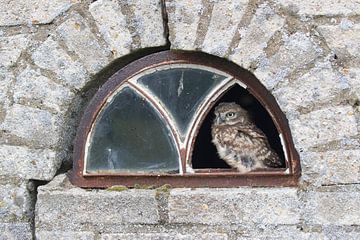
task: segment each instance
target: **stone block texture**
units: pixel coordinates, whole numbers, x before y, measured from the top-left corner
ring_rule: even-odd
[[[43,24],[51,23],[55,18],[69,9],[73,4],[77,2],[76,0],[62,0],[46,1],[42,0],[28,1],[13,1],[1,0],[0,3],[1,6],[0,11],[0,26],[32,25]]]
[[[26,147],[21,146],[1,145],[0,148],[0,169],[2,170],[0,174],[4,176],[21,177],[25,179],[47,180],[51,180],[55,175],[56,171],[61,164],[61,160],[56,157],[56,152],[49,149],[33,149]]]
[[[95,73],[101,70],[109,62],[108,59],[110,52],[108,48],[101,46],[96,37],[96,36],[90,29],[84,18],[77,14],[76,14],[59,26],[56,30],[59,35],[69,49],[70,50],[76,53],[83,63],[86,69],[91,73]]]
[[[360,173],[359,169],[360,163],[360,154],[359,150],[331,150],[333,151],[321,152],[306,152],[301,154],[303,162],[303,177],[306,181],[310,181],[318,184],[316,185],[329,184],[345,184],[358,183],[360,180]]]
[[[273,95],[277,98],[278,102],[282,109],[285,112],[301,108],[315,106],[321,104],[325,104],[332,101],[334,98],[338,97],[343,92],[350,89],[350,86],[348,78],[338,71],[334,70],[329,62],[319,63],[308,72],[292,80],[284,81],[283,84],[273,91]],[[315,82],[321,82],[321,84],[312,84]],[[292,93],[296,88],[296,94]]]
[[[306,194],[306,205],[304,213],[305,221],[309,224],[335,225],[344,225],[342,226],[351,225],[359,225],[360,214],[358,210],[358,207],[360,203],[359,189],[344,189],[336,189],[337,191],[333,192],[326,189],[328,191],[320,192],[310,192]]]
[[[55,41],[52,37],[50,37],[40,45],[32,55],[32,59],[37,66],[44,69],[52,71],[57,74],[57,81],[61,84],[73,88],[77,89],[81,89],[89,79],[88,73],[82,64],[77,60],[71,57],[65,50],[60,47],[59,43]]]
[[[159,46],[162,46],[166,44],[165,31],[162,16],[161,0],[151,1],[152,0],[141,1],[122,1],[100,0],[91,4],[89,9],[92,15],[95,20],[101,34],[109,46],[111,51],[115,57],[120,57],[125,55],[136,49]]]
[[[9,229],[9,232],[13,232],[10,230],[13,229],[13,231],[17,231],[17,228],[22,228],[23,224],[17,226],[13,223],[26,223],[30,219],[31,215],[31,206],[33,199],[27,187],[27,183],[23,181],[19,182],[5,182],[1,181],[2,183],[0,186],[0,217],[1,215],[0,225],[1,227],[1,223],[11,223],[8,225],[3,225],[4,229]]]
[[[0,223],[0,239],[5,240],[11,239],[14,240],[19,240],[32,239],[31,228],[29,223]]]
[[[239,43],[235,48],[232,53],[229,57],[229,59],[241,66],[245,68],[250,68],[251,63],[265,57],[265,53],[264,50],[267,46],[267,42],[273,37],[275,33],[281,29],[285,23],[285,19],[278,15],[268,4],[264,3],[265,4],[260,5],[248,26],[239,29],[241,39]]]
[[[345,16],[358,15],[360,12],[360,3],[356,0],[319,0],[315,1],[311,0],[306,0],[301,2],[294,0],[276,0],[276,4],[277,3],[291,12],[296,13],[300,15],[315,16],[325,16],[329,17],[336,16]]]
[[[166,1],[166,7],[168,16],[169,36],[171,44],[171,49],[193,50],[197,49],[199,40],[197,40],[198,35],[197,34],[198,31],[206,32],[206,27],[201,28],[201,26],[199,26],[202,13],[206,13],[209,14],[209,8],[202,4],[205,1],[197,0],[191,0],[189,1]],[[201,24],[205,24],[204,20],[202,20]],[[207,19],[206,23],[208,23]]]
[[[17,34],[19,35],[15,35],[6,37],[0,37],[0,67],[9,67],[14,65],[19,58],[22,52],[27,46],[29,42],[29,36],[26,34]]]
[[[186,1],[170,1],[167,3],[170,32],[170,41],[173,41],[171,48],[175,49],[198,50],[219,56],[223,56],[227,54],[234,35],[238,30],[238,26],[245,12],[248,0],[234,1],[226,1],[221,0],[217,1],[190,1],[189,3]]]
[[[244,222],[253,222],[261,224],[295,224],[299,222],[300,215],[298,209],[299,204],[297,195],[295,189],[285,189],[258,189],[255,191],[252,189],[234,189],[228,190],[220,189],[216,191],[208,189],[189,190],[191,189],[175,190],[171,191],[169,202],[169,219],[171,223],[224,224],[240,224]]]
[[[14,92],[13,96],[14,102],[20,104],[33,106],[44,109],[48,109],[55,112],[59,112],[66,109],[70,102],[73,94],[70,90],[52,81],[48,78],[42,75],[39,72],[29,68],[20,73],[16,80],[14,87]]]
[[[25,143],[32,146],[37,147],[55,147],[59,141],[60,135],[60,121],[59,117],[46,110],[40,110],[40,109],[28,106],[24,106],[19,104],[14,104],[7,112],[6,116],[3,122],[0,126],[0,129],[12,137],[18,138],[20,143]]]
[[[210,17],[209,24],[201,47],[202,51],[215,55],[220,56],[224,56],[226,53],[243,15],[244,15],[246,7],[248,0],[241,0],[237,1],[215,1],[212,6],[212,11]]]
[[[3,120],[4,120],[6,111],[9,107],[11,94],[10,94],[12,91],[11,87],[14,81],[14,74],[9,70],[0,68],[0,125]]]
[[[166,43],[162,13],[161,0],[143,0],[145,1],[128,0],[126,2],[126,6],[121,6],[125,9],[123,11],[127,13],[129,27],[133,30],[132,36],[138,39],[139,42],[134,44],[139,46],[142,48],[150,47],[159,46],[165,45]]]
[[[345,73],[351,87],[351,92],[355,95],[357,99],[360,99],[360,68],[351,68],[349,69],[345,69]]]
[[[90,226],[93,225],[112,224],[115,220],[117,224],[154,224],[158,223],[160,219],[155,196],[155,191],[145,190],[131,190],[119,192],[113,191],[99,190],[87,191],[83,189],[75,188],[67,188],[61,187],[65,180],[63,180],[64,176],[60,176],[58,182],[60,184],[55,184],[39,188],[37,197],[36,210],[37,228],[41,230],[55,229],[62,230],[75,230],[86,224]],[[54,218],[58,220],[53,222]]]
[[[28,1],[0,0],[0,239],[187,239],[360,239],[359,219],[360,193],[360,103],[360,2],[356,0],[275,0],[271,1],[241,0],[143,0],[104,0],[90,1],[68,0],[38,0]],[[99,86],[110,76],[127,63],[151,52],[167,49],[200,51],[232,61],[255,75],[276,100],[287,118],[295,145],[300,155],[302,174],[298,187],[254,188],[250,187],[215,189],[206,188],[157,190],[129,189],[122,191],[110,191],[95,189],[82,189],[72,185],[63,173],[67,171],[73,149],[74,134],[79,123],[79,117]]]
[[[185,240],[193,240],[197,239],[202,240],[227,240],[228,238],[226,234],[215,234],[211,233],[198,235],[185,234],[177,233],[179,234],[158,233],[136,234],[130,234],[126,233],[128,234],[106,234],[102,235],[100,239],[103,240],[110,240],[121,239],[125,240],[140,239],[148,240],[159,239],[164,239]]]
[[[106,41],[109,45],[112,52],[117,56],[122,56],[130,53],[132,42],[132,36],[129,29],[127,25],[126,16],[122,13],[121,8],[119,3],[114,1],[100,1],[102,0],[94,2],[89,9],[97,24],[101,33]]]
[[[298,119],[293,120],[290,124],[290,126],[292,129],[295,140],[296,145],[303,149],[307,149],[312,146],[319,144],[324,144],[328,142],[339,140],[343,139],[347,137],[356,136],[358,133],[357,126],[354,109],[349,106],[343,106],[339,107],[331,107],[313,111],[309,113],[301,115]],[[307,121],[306,125],[302,124]]]
[[[36,233],[36,239],[42,240],[40,239],[49,240],[55,240],[59,239],[66,240],[71,240],[75,239],[84,240],[94,240],[95,238],[95,233],[91,232],[80,232],[62,231],[40,231]]]
[[[257,69],[254,73],[257,78],[269,89],[273,89],[276,85],[284,80],[292,72],[303,68],[317,57],[322,51],[322,49],[318,47],[311,37],[308,37],[306,33],[301,32],[297,32],[289,36],[284,36],[284,44],[280,47],[276,53],[269,58],[265,58],[261,60]]]
[[[350,56],[350,57],[359,59],[360,55],[360,24],[347,20],[343,20],[337,25],[323,25],[318,27],[317,29],[325,39],[330,49],[336,53],[340,57],[344,59],[346,56]]]

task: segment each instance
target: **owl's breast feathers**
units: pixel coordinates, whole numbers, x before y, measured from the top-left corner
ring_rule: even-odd
[[[223,158],[224,153],[235,152],[241,155],[251,157],[253,160],[262,162],[265,165],[269,167],[278,167],[283,166],[278,156],[271,148],[268,142],[266,135],[259,129],[255,125],[251,124],[241,125],[243,124],[236,124],[228,126],[213,125],[212,131],[213,141],[217,148],[220,156]],[[218,150],[222,150],[223,155],[222,153]]]

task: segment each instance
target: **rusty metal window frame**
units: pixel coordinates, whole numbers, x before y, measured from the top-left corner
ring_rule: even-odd
[[[134,186],[134,184],[159,186],[165,184],[169,184],[174,187],[226,187],[249,186],[296,186],[301,173],[299,156],[294,146],[287,120],[274,98],[259,81],[254,75],[235,64],[224,59],[199,52],[179,51],[173,51],[169,50],[149,55],[131,63],[114,74],[99,90],[87,106],[80,123],[74,145],[74,161],[73,168],[69,175],[71,182],[75,185],[86,188],[104,188],[116,185]],[[151,96],[137,87],[131,79],[140,74],[160,67],[169,65],[188,66],[200,66],[204,69],[209,69],[213,72],[220,72],[228,77],[224,84],[217,86],[216,90],[212,91],[211,96],[200,108],[191,128],[184,145],[180,147],[181,169],[180,174],[162,174],[112,173],[88,174],[84,172],[88,136],[97,117],[109,98],[115,94],[124,85],[130,85],[137,91],[141,91],[149,101],[155,101]],[[244,88],[260,102],[270,115],[279,134],[285,157],[286,168],[253,171],[245,174],[241,174],[231,169],[200,169],[190,172],[186,170],[186,159],[191,159],[194,142],[203,120],[213,106],[235,83]],[[179,139],[175,137],[177,142],[179,147]],[[171,121],[167,121],[171,128]]]

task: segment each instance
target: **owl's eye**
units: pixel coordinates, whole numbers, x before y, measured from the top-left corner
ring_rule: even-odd
[[[235,113],[234,112],[230,112],[226,114],[226,117],[231,118],[235,116]]]

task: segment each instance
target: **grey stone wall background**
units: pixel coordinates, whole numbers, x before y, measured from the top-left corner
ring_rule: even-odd
[[[215,0],[211,1],[201,0],[128,0],[124,1],[98,0],[54,0],[14,1],[0,0],[0,239],[253,239],[360,239],[360,55],[360,2],[356,0],[268,0]],[[81,111],[91,95],[88,90],[100,85],[104,78],[129,55],[156,47],[164,48],[202,51],[226,58],[253,72],[275,97],[289,120],[296,146],[301,156],[302,178],[298,188],[173,189],[169,191],[133,189],[120,192],[110,192],[103,190],[85,190],[73,187],[62,173],[71,160],[72,142]]]

